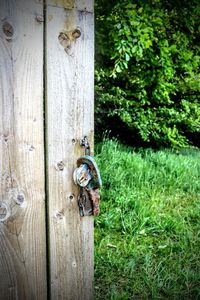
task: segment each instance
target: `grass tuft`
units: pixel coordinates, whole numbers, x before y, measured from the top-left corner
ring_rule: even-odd
[[[200,224],[199,220],[200,210],[200,151],[193,149],[185,149],[181,151],[164,150],[154,151],[150,149],[144,150],[136,150],[120,145],[117,141],[107,140],[96,146],[96,159],[101,171],[103,186],[101,193],[101,215],[95,219],[95,299],[192,299],[200,299]]]

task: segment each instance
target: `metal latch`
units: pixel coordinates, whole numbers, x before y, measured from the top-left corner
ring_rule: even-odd
[[[99,202],[100,200],[99,189],[102,185],[100,174],[98,167],[94,159],[90,154],[90,147],[86,136],[80,143],[81,146],[85,148],[85,155],[80,157],[77,161],[77,167],[74,171],[73,175],[73,179],[76,185],[78,185],[80,189],[78,200],[80,215],[83,216],[97,215],[100,213]]]

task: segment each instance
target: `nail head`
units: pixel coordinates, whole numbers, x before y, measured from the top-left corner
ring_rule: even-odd
[[[18,204],[22,204],[24,201],[24,195],[20,194],[18,194],[17,197],[17,201],[16,201]]]
[[[76,140],[74,139],[72,139],[72,143],[75,144],[76,142]]]
[[[73,200],[74,199],[74,195],[72,193],[69,197],[70,200]]]
[[[61,212],[56,212],[55,217],[57,218],[55,219],[62,220],[63,218],[63,213]]]
[[[35,18],[35,20],[39,23],[45,22],[44,21],[44,17],[41,15],[37,15]]]
[[[64,163],[61,161],[57,163],[57,166],[60,171],[63,171],[64,169]]]

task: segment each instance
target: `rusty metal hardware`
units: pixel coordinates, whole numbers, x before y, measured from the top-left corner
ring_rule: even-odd
[[[80,188],[80,193],[78,199],[79,210],[80,212],[81,217],[85,216],[89,216],[93,215],[93,210],[92,203],[89,196],[88,192],[83,188]]]
[[[90,171],[88,165],[83,163],[84,164],[82,164],[77,168],[75,170],[73,174],[73,178],[75,183],[81,187],[83,187],[83,188],[87,186],[92,178],[92,174],[91,176]]]
[[[90,190],[91,189],[97,189],[101,187],[102,183],[99,170],[97,165],[93,157],[92,157],[88,155],[84,155],[86,156],[81,156],[77,161],[77,169],[75,169],[74,174],[74,179],[75,183],[82,187],[84,187]]]
[[[89,155],[90,156],[91,155],[89,142],[88,141],[87,136],[84,136],[84,138],[80,140],[80,146],[84,148],[85,148],[85,155]]]
[[[78,199],[80,214],[82,216],[98,215],[100,211],[99,204],[100,196],[99,189],[102,185],[100,174],[98,167],[94,159],[90,154],[90,146],[88,142],[87,137],[85,137],[80,141],[80,145],[85,148],[85,155],[80,157],[77,161],[77,167],[74,171],[73,175],[73,179],[76,185],[78,185],[80,189],[80,193]]]

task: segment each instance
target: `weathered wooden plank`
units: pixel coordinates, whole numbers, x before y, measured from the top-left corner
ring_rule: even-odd
[[[76,161],[79,156],[84,154],[84,150],[80,148],[79,140],[85,136],[87,136],[91,144],[93,144],[93,90],[94,38],[93,31],[94,25],[93,14],[84,11],[72,10],[67,10],[63,8],[54,7],[47,5],[47,26],[46,30],[47,38],[47,112],[48,167],[49,211],[50,248],[51,274],[51,295],[52,299],[92,299],[93,289],[93,217],[80,217],[77,203],[78,189],[74,184],[72,178],[73,171],[76,166]],[[50,0],[46,4],[53,4]],[[81,6],[82,0],[78,0]]]
[[[0,296],[1,300],[10,299],[46,299],[46,252],[45,227],[44,169],[43,116],[43,23],[41,22],[44,8],[33,0],[19,0],[15,1],[7,0],[1,0],[0,5]]]
[[[48,5],[69,9],[74,9],[82,11],[93,12],[94,10],[94,1],[92,0],[57,0],[48,0]],[[41,0],[37,0],[39,1]]]

